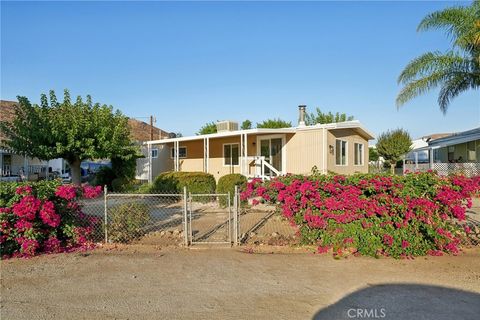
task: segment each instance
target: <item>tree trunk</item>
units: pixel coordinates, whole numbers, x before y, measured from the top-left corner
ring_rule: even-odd
[[[394,163],[392,163],[391,166],[391,174],[394,175],[395,173],[395,168],[396,164]]]
[[[78,159],[72,161],[68,161],[71,171],[72,184],[79,185],[81,185],[81,161]]]

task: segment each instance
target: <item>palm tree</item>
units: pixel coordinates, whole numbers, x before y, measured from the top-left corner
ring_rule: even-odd
[[[417,31],[425,31],[433,29],[443,29],[452,42],[451,49],[443,53],[438,51],[425,53],[411,61],[404,69],[398,79],[398,83],[404,86],[396,98],[397,107],[402,106],[408,101],[436,87],[440,87],[438,102],[441,111],[445,114],[448,108],[450,101],[461,93],[470,89],[480,89],[480,0],[476,0],[469,6],[452,7],[432,13],[425,17],[418,26]]]

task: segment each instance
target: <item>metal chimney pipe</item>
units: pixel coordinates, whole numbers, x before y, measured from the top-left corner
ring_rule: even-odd
[[[305,121],[306,105],[300,105],[298,106],[299,110],[299,115],[298,126],[301,127],[305,126],[306,125]]]

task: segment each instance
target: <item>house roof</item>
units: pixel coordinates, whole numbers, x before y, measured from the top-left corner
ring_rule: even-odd
[[[311,126],[296,127],[275,129],[260,128],[241,130],[230,131],[208,134],[185,137],[161,139],[157,140],[147,141],[143,144],[159,144],[175,142],[201,140],[207,138],[211,139],[218,138],[236,136],[243,134],[271,134],[294,133],[301,131],[324,129],[330,130],[349,129],[354,129],[361,135],[368,139],[374,139],[374,135],[369,131],[357,120],[353,121],[348,121],[336,123],[324,124],[319,124]]]
[[[480,127],[469,130],[452,134],[446,137],[440,138],[429,142],[429,148],[437,148],[444,147],[477,140],[480,140]]]
[[[156,138],[164,139],[162,138],[168,138],[169,133],[161,129],[141,121],[129,117],[128,122],[128,126],[129,124],[132,139],[136,141],[147,141],[151,139],[151,133]]]
[[[17,104],[16,102],[12,101],[0,100],[0,121],[5,122],[13,122],[13,121],[15,117],[15,108]],[[3,134],[1,130],[0,133],[0,144],[7,139]]]

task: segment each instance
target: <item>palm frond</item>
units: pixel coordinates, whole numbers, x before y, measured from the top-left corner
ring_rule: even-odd
[[[458,68],[458,66],[464,65],[469,62],[467,59],[456,52],[452,51],[443,54],[437,51],[438,52],[428,52],[414,59],[406,66],[398,78],[397,83],[406,84],[415,79],[427,76],[432,73],[444,71],[454,68]]]
[[[434,12],[426,16],[420,23],[417,28],[417,32],[426,31],[433,29],[445,29],[447,35],[452,41],[454,45],[467,50],[472,50],[472,45],[478,37],[479,26],[477,26],[480,16],[480,1],[476,1],[470,6],[464,6],[448,8]]]
[[[438,72],[434,72],[427,76],[412,81],[405,85],[405,87],[401,90],[396,99],[396,103],[397,107],[400,107],[410,100],[418,96],[423,94],[432,89],[438,86],[441,82],[447,78],[447,73],[443,71]]]
[[[449,79],[444,82],[438,96],[438,103],[442,112],[443,112],[445,115],[451,100],[456,97],[463,92],[469,89],[476,89],[479,87],[476,83],[476,79],[472,77],[472,73],[463,72],[459,72],[450,77]]]

